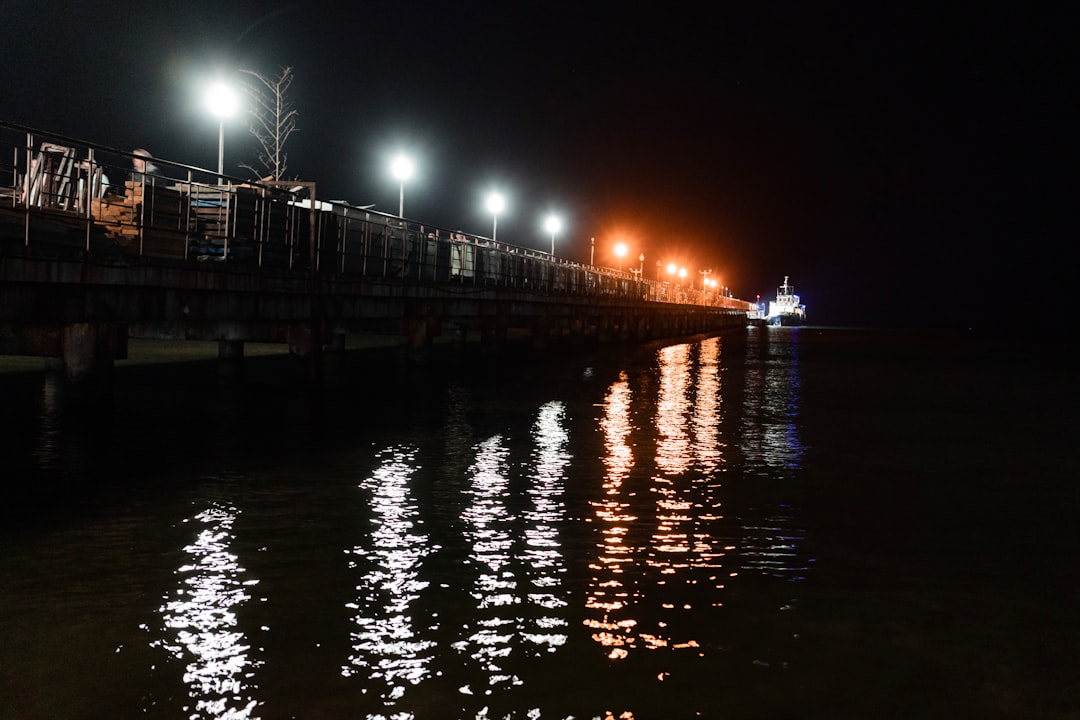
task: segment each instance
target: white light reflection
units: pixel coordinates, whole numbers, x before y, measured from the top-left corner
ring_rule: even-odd
[[[747,347],[744,425],[741,435],[743,451],[748,469],[755,471],[795,470],[801,467],[804,450],[797,424],[801,399],[798,363],[798,333],[775,329],[764,332],[760,328],[748,340]]]
[[[783,578],[801,580],[808,566],[807,561],[799,554],[799,545],[804,541],[805,531],[793,526],[795,517],[782,509],[753,524],[742,524],[743,544],[741,553],[743,557],[742,564],[745,569]]]
[[[565,468],[571,460],[567,450],[568,432],[565,426],[565,405],[560,402],[550,402],[542,406],[533,428],[535,469],[528,492],[533,504],[524,514],[526,547],[524,554],[526,573],[533,587],[527,595],[528,603],[540,611],[539,616],[531,618],[521,632],[524,639],[551,653],[567,641],[565,618],[554,615],[553,611],[568,605],[561,591],[561,576],[566,570],[560,548],[557,525],[564,517]]]
[[[475,622],[476,628],[466,624],[465,631],[470,635],[453,645],[459,651],[468,653],[488,673],[490,686],[523,684],[519,677],[504,670],[503,663],[512,651],[517,622],[507,609],[520,602],[517,579],[511,567],[513,539],[512,526],[513,518],[505,503],[509,490],[507,462],[509,453],[501,436],[495,435],[476,446],[477,455],[469,471],[472,483],[466,493],[470,502],[461,516],[466,525],[464,535],[472,546],[469,558],[480,567],[471,594],[482,612]]]
[[[749,335],[747,343],[742,441],[742,448],[748,473],[776,479],[783,479],[801,468],[805,450],[799,431],[800,390],[798,332],[779,328],[759,329]],[[762,512],[763,517],[744,519],[741,529],[743,566],[747,570],[795,580],[801,579],[810,562],[799,554],[799,545],[803,542],[805,531],[794,526],[795,516],[788,505],[781,505]]]
[[[193,521],[202,525],[194,542],[183,549],[192,560],[175,571],[181,579],[171,598],[160,609],[165,629],[173,636],[152,642],[151,646],[164,648],[178,659],[187,662],[183,679],[196,706],[184,708],[190,720],[206,718],[254,719],[253,713],[259,703],[252,696],[256,688],[253,671],[263,663],[249,657],[250,648],[245,633],[237,630],[236,610],[250,599],[247,588],[258,583],[255,579],[241,580],[245,572],[229,549],[234,537],[231,530],[238,511],[232,507],[212,507],[183,522]]]
[[[415,460],[415,449],[389,446],[378,454],[382,464],[358,486],[368,494],[373,528],[365,543],[351,549],[350,568],[364,567],[365,573],[357,587],[357,600],[347,606],[356,613],[353,618],[356,628],[351,634],[353,651],[342,671],[344,677],[359,676],[383,681],[387,687],[380,695],[388,705],[401,699],[410,685],[415,686],[431,675],[429,667],[435,653],[435,641],[420,639],[414,626],[412,606],[428,583],[418,578],[424,558],[439,549],[417,527],[418,508],[409,488],[410,479],[419,468]]]

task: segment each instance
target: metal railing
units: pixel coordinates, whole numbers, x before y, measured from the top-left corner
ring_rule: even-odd
[[[702,305],[752,311],[752,303],[637,276],[632,273],[576,263],[544,252],[445,229],[339,202],[319,201],[314,183],[261,183],[220,176],[213,171],[150,157],[143,151],[124,151],[0,122],[0,255],[17,247],[48,254],[129,255],[192,263],[213,262],[287,271],[404,282],[517,288],[530,291]]]

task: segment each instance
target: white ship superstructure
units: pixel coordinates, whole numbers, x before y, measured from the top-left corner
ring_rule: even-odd
[[[771,325],[800,325],[804,323],[806,317],[805,306],[801,304],[799,295],[795,294],[794,286],[789,283],[789,276],[784,276],[783,284],[778,288],[776,300],[770,301],[766,322]]]

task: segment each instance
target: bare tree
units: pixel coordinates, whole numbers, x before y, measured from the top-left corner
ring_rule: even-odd
[[[244,89],[251,98],[249,131],[258,140],[260,147],[257,158],[260,169],[242,162],[241,166],[251,171],[259,178],[265,180],[282,180],[287,166],[287,156],[284,149],[289,136],[297,130],[296,123],[298,112],[293,108],[288,96],[288,91],[293,79],[292,67],[281,68],[280,75],[274,80],[254,71],[244,70],[239,71],[255,80],[244,84]]]

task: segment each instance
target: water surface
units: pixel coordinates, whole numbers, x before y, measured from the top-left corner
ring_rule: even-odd
[[[283,381],[275,359],[250,359],[246,384],[220,385],[210,364],[120,367],[111,410],[75,413],[59,402],[64,389],[37,372],[0,374],[6,503],[0,550],[0,718],[468,718],[1077,717],[1077,507],[1073,373],[1027,347],[963,337],[777,328],[664,344],[538,357],[446,354],[424,369],[404,368],[361,352],[349,360],[338,386],[316,393]]]

